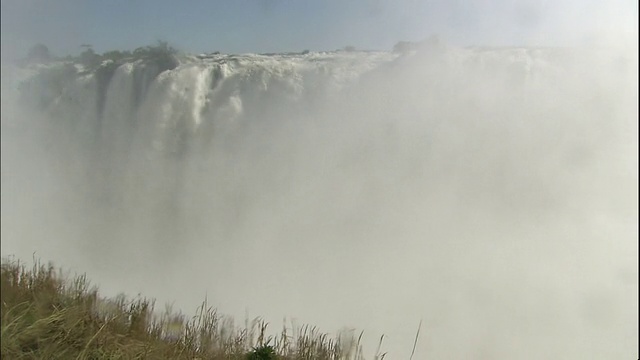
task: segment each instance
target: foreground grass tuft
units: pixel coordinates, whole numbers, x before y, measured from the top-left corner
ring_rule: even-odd
[[[221,316],[204,302],[193,318],[188,319],[168,308],[160,315],[154,311],[154,302],[143,298],[128,299],[122,295],[111,299],[100,298],[96,288],[90,286],[85,276],[68,279],[50,264],[46,266],[38,262],[29,268],[17,261],[4,259],[1,266],[1,342],[0,359],[239,359],[246,360],[349,359],[359,360],[363,358],[359,337],[332,339],[315,328],[306,326],[294,333],[286,328],[277,336],[266,336],[267,324],[259,319],[247,323],[244,328],[235,328],[232,320]]]

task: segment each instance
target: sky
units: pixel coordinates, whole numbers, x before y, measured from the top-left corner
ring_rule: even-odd
[[[452,0],[313,0],[187,0],[183,1],[165,0],[1,0],[2,49],[12,54],[26,53],[30,47],[38,43],[46,44],[54,55],[80,54],[82,44],[91,44],[96,52],[112,50],[131,50],[163,40],[182,51],[193,53],[220,51],[230,53],[334,50],[348,45],[365,50],[390,50],[397,41],[418,41],[436,34],[449,43],[460,46],[479,45],[563,45],[586,41],[597,33],[617,28],[626,33],[637,32],[638,10],[637,0],[554,0],[474,0],[470,1]]]

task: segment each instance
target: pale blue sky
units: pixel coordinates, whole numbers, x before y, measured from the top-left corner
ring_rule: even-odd
[[[471,0],[320,0],[147,0],[1,0],[2,51],[9,49],[13,53],[25,52],[32,44],[43,43],[56,55],[76,54],[81,51],[80,44],[91,44],[97,52],[115,49],[132,49],[164,39],[181,50],[194,53],[215,51],[230,52],[270,52],[312,50],[332,50],[352,44],[355,48],[389,50],[399,40],[417,41],[437,32],[445,41],[458,45],[555,45],[582,41],[596,31],[622,27],[637,32],[637,0]]]

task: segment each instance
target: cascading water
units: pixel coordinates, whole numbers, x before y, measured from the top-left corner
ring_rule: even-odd
[[[21,110],[3,100],[2,223],[2,252],[28,256],[33,252],[88,273],[107,291],[139,292],[192,309],[208,294],[209,301],[223,311],[243,317],[245,309],[277,323],[282,316],[292,316],[328,331],[343,325],[363,329],[373,342],[384,332],[390,359],[409,356],[418,320],[425,320],[418,351],[428,358],[624,358],[637,344],[637,56],[616,51],[542,48],[461,49],[428,42],[402,54],[382,52],[337,52],[298,54],[185,56],[170,66],[143,60],[109,64],[90,71],[68,64],[51,64],[6,87],[3,74],[3,98],[21,85]]]

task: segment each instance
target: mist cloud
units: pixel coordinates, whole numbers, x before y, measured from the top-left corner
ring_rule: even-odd
[[[418,321],[425,320],[417,355],[438,358],[624,358],[637,352],[637,178],[637,48],[629,45],[637,32],[624,36],[627,27],[621,3],[596,16],[600,3],[472,3],[466,10],[452,9],[448,17],[479,31],[489,44],[526,38],[540,44],[556,36],[576,47],[467,48],[433,40],[415,44],[407,53],[315,53],[284,56],[232,56],[204,59],[183,59],[180,67],[166,72],[144,62],[119,65],[102,94],[95,76],[70,73],[56,92],[46,78],[37,77],[30,91],[18,92],[19,84],[35,74],[2,63],[2,253],[28,258],[34,253],[96,280],[106,294],[140,292],[190,311],[206,296],[225,313],[263,315],[277,328],[283,315],[332,331],[344,326],[363,329],[372,343],[384,332],[390,358],[409,356]],[[375,3],[396,18],[431,9],[407,1],[393,10],[388,2]],[[505,38],[506,28],[517,33],[514,39]],[[104,111],[97,111],[97,98],[102,96]]]

